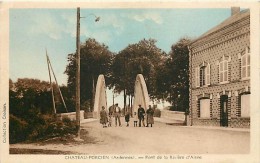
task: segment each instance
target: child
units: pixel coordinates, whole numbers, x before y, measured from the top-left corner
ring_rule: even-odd
[[[138,127],[137,126],[138,117],[136,112],[134,112],[134,117],[133,115],[134,121],[134,127]]]
[[[125,116],[125,121],[127,122],[127,126],[125,127],[128,127],[129,126],[130,114],[128,111]]]
[[[111,127],[112,125],[112,116],[113,115],[109,114],[108,127]]]

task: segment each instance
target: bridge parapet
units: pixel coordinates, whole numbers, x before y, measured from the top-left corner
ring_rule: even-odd
[[[57,114],[57,119],[62,120],[64,118],[69,118],[71,120],[76,120],[76,112],[71,112],[67,113],[61,113]],[[84,110],[80,111],[80,120],[83,120],[84,118],[84,111],[82,111]]]
[[[185,114],[184,112],[176,111],[162,110],[161,113],[161,118],[170,119],[172,120],[185,121]]]

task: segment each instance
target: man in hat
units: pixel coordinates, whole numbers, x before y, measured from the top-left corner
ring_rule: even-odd
[[[139,126],[140,128],[141,126],[141,120],[144,128],[145,125],[144,122],[144,117],[145,111],[143,107],[142,108],[140,103],[139,105],[138,112]]]

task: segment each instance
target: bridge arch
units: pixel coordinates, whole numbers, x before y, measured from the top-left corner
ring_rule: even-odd
[[[107,102],[106,87],[104,75],[100,74],[102,75],[99,75],[96,86],[95,98],[94,105],[94,116],[93,114],[94,118],[100,119],[100,115],[101,107],[104,106],[106,111],[107,109]]]
[[[136,78],[134,92],[134,99],[133,108],[133,112],[137,112],[139,106],[137,105],[141,104],[144,109],[147,110],[149,105],[149,101],[150,101],[148,93],[146,84],[144,78],[142,74],[138,74]]]

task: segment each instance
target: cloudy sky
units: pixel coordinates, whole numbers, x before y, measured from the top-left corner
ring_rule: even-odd
[[[123,49],[129,44],[136,43],[142,39],[147,39],[152,38],[157,40],[157,46],[168,53],[172,44],[176,43],[181,37],[187,37],[196,38],[221,22],[230,16],[230,8],[222,9],[85,9],[81,8],[81,16],[86,18],[81,18],[81,43],[90,38],[94,38],[99,42],[106,44],[112,52],[117,52]],[[45,49],[47,49],[49,55],[59,84],[67,84],[67,77],[64,73],[67,63],[67,55],[76,51],[76,9],[9,9],[10,21],[10,73],[10,78],[15,81],[19,78],[28,77],[48,81],[48,72],[45,54]],[[99,22],[95,22],[95,15],[101,18]]]

